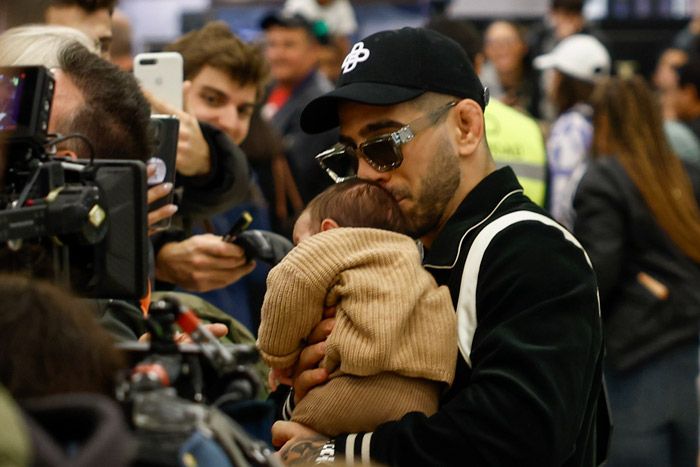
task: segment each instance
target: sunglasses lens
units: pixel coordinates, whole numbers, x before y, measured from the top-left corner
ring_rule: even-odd
[[[322,164],[326,171],[332,172],[340,179],[352,178],[356,176],[358,165],[354,150],[347,146],[344,150],[337,151],[330,157],[323,159]]]
[[[387,139],[383,139],[376,141],[370,142],[362,146],[362,150],[368,162],[375,168],[380,171],[386,171],[396,167],[400,164],[402,158],[397,148]]]

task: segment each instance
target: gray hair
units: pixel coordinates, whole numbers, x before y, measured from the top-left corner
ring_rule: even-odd
[[[79,30],[63,26],[34,24],[9,29],[0,35],[0,66],[29,66],[42,65],[48,68],[59,67],[59,53],[69,45],[76,42],[82,45],[94,53],[99,53],[95,43],[89,37]]]

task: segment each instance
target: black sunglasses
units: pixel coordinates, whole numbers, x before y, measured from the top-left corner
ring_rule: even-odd
[[[403,158],[400,146],[407,143],[413,139],[417,133],[435,124],[441,115],[457,104],[457,101],[452,101],[414,120],[395,131],[388,134],[372,138],[362,143],[357,147],[343,143],[338,143],[329,149],[318,154],[315,159],[334,181],[336,184],[356,177],[358,162],[358,156],[362,156],[372,168],[379,172],[386,172],[396,169],[401,165]]]

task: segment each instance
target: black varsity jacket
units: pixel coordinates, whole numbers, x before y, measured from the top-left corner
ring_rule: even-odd
[[[491,174],[470,192],[425,254],[424,263],[439,283],[449,287],[458,317],[459,352],[455,383],[443,397],[439,412],[430,417],[416,413],[408,414],[398,421],[382,424],[374,432],[344,435],[335,439],[335,456],[345,455],[359,465],[373,461],[390,465],[449,466],[596,466],[596,426],[598,405],[601,394],[603,344],[595,278],[585,254],[576,240],[523,195],[512,169],[506,167]],[[514,217],[522,216],[526,219],[510,224]],[[493,239],[483,244],[490,231]],[[537,220],[527,220],[534,213]],[[470,266],[465,267],[469,255]]]

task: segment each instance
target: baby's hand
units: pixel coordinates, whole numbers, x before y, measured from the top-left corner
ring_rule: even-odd
[[[272,371],[275,378],[279,383],[292,386],[293,382],[292,378],[293,372],[293,367],[289,367],[280,369],[273,369]]]
[[[276,390],[277,386],[280,384],[284,384],[289,386],[293,386],[292,374],[293,376],[293,368],[292,366],[284,368],[275,368],[271,369],[268,378],[268,383],[272,391]]]

